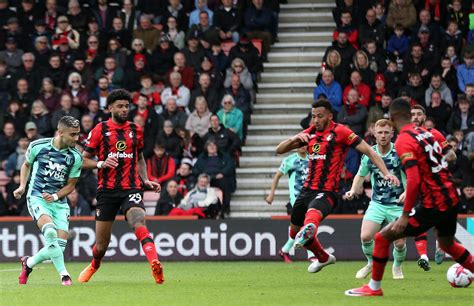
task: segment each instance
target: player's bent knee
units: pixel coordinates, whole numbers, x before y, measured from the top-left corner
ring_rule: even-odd
[[[454,243],[454,238],[452,237],[438,237],[438,241],[439,245],[440,248],[445,251],[448,248]]]

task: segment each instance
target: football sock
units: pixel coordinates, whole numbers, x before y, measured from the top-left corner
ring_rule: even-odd
[[[158,258],[154,242],[150,235],[148,229],[144,226],[140,226],[142,227],[137,227],[135,230],[135,234],[138,240],[141,242],[143,250],[144,251],[148,261],[151,264],[153,260],[157,260]]]
[[[474,271],[474,257],[460,244],[456,242],[454,242],[451,246],[442,248],[446,253],[450,254],[453,259],[464,267],[471,271]]]
[[[283,253],[289,253],[289,252],[292,247],[294,243],[294,239],[290,238],[289,237],[287,241],[284,245],[281,250],[282,250]]]
[[[309,250],[314,253],[314,254],[318,259],[318,261],[322,263],[327,261],[329,257],[328,253],[325,252],[317,237],[315,236],[314,238],[310,240],[305,244],[305,248]]]
[[[370,279],[368,286],[371,288],[369,289],[375,290],[379,290],[381,286],[381,281],[376,281],[372,279]]]
[[[305,216],[304,225],[306,225],[310,223],[312,223],[316,226],[316,230],[318,228],[320,223],[323,218],[320,211],[313,209],[309,209],[311,210],[308,210]]]
[[[32,268],[38,264],[46,260],[50,259],[48,249],[46,246],[41,249],[33,256],[29,257],[26,263],[29,268]],[[58,239],[58,243],[63,253],[67,244],[67,240],[59,238]]]
[[[58,273],[61,275],[69,275],[65,268],[64,259],[63,253],[60,246],[59,246],[56,228],[53,223],[48,223],[43,226],[42,230],[45,241],[45,247],[47,247],[49,256]]]
[[[376,281],[380,281],[382,280],[386,264],[388,260],[389,251],[390,247],[390,241],[385,238],[378,232],[375,236],[375,242],[374,246],[373,259],[372,280]],[[377,289],[372,289],[375,290]]]
[[[395,246],[394,245],[393,251],[393,255],[394,261],[393,265],[396,267],[402,266],[401,265],[405,259],[407,251],[406,245],[405,245],[401,248],[400,249]]]
[[[309,259],[315,257],[316,257],[314,253],[309,250],[307,250],[307,258]]]
[[[58,243],[60,247],[62,252],[64,253],[64,251],[67,245],[67,240],[60,238],[58,238]]]
[[[427,251],[427,237],[426,233],[424,233],[414,238],[415,242],[416,249],[420,257],[422,257],[424,254],[426,257]]]
[[[96,247],[96,245],[94,245],[92,250],[93,258],[91,262],[91,266],[95,269],[97,269],[100,267],[101,261],[105,254],[105,251],[103,254],[99,253]]]
[[[361,244],[363,252],[367,259],[369,265],[372,264],[372,257],[374,246],[374,240],[371,240],[367,242],[362,242]]]

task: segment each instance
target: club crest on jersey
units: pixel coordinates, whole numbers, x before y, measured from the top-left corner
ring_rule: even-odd
[[[315,143],[312,147],[313,154],[314,153],[319,153],[320,149],[320,145],[319,143]]]
[[[126,142],[121,140],[117,142],[116,145],[116,149],[121,152],[125,151],[127,147]]]
[[[67,165],[71,165],[73,161],[72,158],[72,156],[68,155],[65,157],[65,161]]]
[[[135,134],[131,131],[130,130],[129,135],[130,139],[133,139],[134,135]]]

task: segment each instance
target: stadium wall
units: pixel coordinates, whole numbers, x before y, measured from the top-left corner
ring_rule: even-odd
[[[154,238],[160,258],[166,261],[182,261],[273,260],[280,260],[276,253],[287,240],[288,221],[284,218],[276,219],[184,220],[152,218],[146,222]],[[361,219],[357,216],[332,216],[323,222],[319,229],[318,236],[324,246],[340,260],[363,260],[359,239]],[[0,218],[0,262],[17,261],[18,257],[34,253],[44,244],[34,223],[28,218]],[[70,228],[71,234],[65,254],[68,261],[83,261],[90,260],[95,237],[93,218],[71,218]],[[115,261],[134,261],[144,256],[139,243],[122,217],[114,226],[112,240],[105,258]],[[474,216],[463,216],[459,219],[458,234],[457,238],[474,253]],[[417,259],[413,238],[408,238],[408,259]],[[433,232],[430,230],[428,239],[429,247],[429,254],[434,254],[435,243]],[[306,253],[298,250],[295,258],[305,259]]]

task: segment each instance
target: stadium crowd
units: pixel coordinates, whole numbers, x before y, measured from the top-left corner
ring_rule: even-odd
[[[279,1],[275,0],[47,0],[0,0],[0,151],[0,165],[10,180],[0,201],[0,215],[26,215],[25,200],[15,200],[11,194],[19,182],[19,171],[30,141],[53,136],[59,119],[66,114],[81,119],[81,147],[95,124],[108,119],[106,96],[114,88],[125,88],[134,94],[129,120],[143,127],[145,140],[144,156],[147,160],[149,177],[164,186],[154,214],[193,214],[202,217],[215,217],[229,212],[231,195],[236,187],[235,172],[256,98],[257,82],[271,44],[277,40]],[[337,27],[333,34],[334,43],[326,50],[314,93],[314,99],[325,97],[334,105],[336,122],[347,125],[370,143],[374,144],[372,132],[375,121],[388,117],[388,107],[394,98],[403,97],[422,108],[426,115],[425,126],[437,128],[447,136],[459,158],[451,167],[462,195],[461,212],[474,212],[474,4],[464,0],[413,0],[371,1],[337,0],[333,14]],[[94,209],[97,180],[93,171],[83,170],[76,192],[69,196],[72,215],[90,215]],[[341,178],[342,192],[349,186],[361,160],[357,152],[352,151],[347,155],[345,170]],[[339,206],[338,213],[363,213],[370,201],[364,192],[358,198]],[[222,196],[212,190],[208,186],[220,188]],[[234,45],[229,51],[222,47],[230,42]],[[309,117],[302,120],[302,127],[309,125]]]

